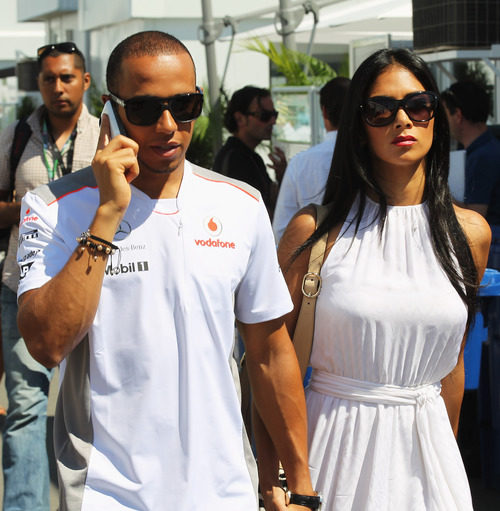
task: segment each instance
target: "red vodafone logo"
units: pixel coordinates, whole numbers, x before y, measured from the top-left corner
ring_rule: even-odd
[[[205,230],[212,236],[219,236],[222,231],[222,224],[218,218],[214,216],[210,216],[210,217],[205,218],[204,223]]]

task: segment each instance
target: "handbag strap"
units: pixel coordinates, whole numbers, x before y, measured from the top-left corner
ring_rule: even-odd
[[[293,337],[293,343],[295,348],[301,371],[302,379],[304,378],[309,362],[313,339],[316,299],[320,292],[322,283],[321,282],[320,270],[324,260],[328,236],[328,230],[312,245],[307,272],[303,277],[302,286],[303,297]],[[316,228],[319,226],[326,216],[329,210],[328,205],[314,205],[316,212]]]

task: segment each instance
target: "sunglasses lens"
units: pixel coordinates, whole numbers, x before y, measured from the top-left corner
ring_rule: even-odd
[[[203,102],[203,96],[200,94],[191,94],[189,95],[182,95],[172,98],[169,102],[169,108],[175,120],[179,122],[187,122],[196,119],[201,114]]]
[[[274,110],[262,110],[260,114],[260,120],[265,123],[270,121],[273,118],[277,118],[278,116],[278,112]]]
[[[132,124],[139,125],[150,125],[155,123],[159,118],[162,111],[161,104],[158,100],[152,99],[133,99],[125,103],[127,107],[125,107],[127,118]]]
[[[424,93],[410,98],[406,101],[405,108],[409,116],[413,121],[422,122],[430,121],[434,115],[436,101],[434,96],[430,94]]]
[[[383,126],[392,122],[397,106],[397,102],[388,98],[375,98],[367,100],[363,108],[363,115],[367,124],[374,126]]]

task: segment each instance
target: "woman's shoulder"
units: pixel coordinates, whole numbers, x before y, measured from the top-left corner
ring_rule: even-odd
[[[484,270],[488,257],[491,240],[491,230],[489,225],[483,216],[477,212],[473,210],[454,205],[455,213],[460,224],[467,238],[474,259],[478,268]]]
[[[301,245],[304,242],[312,235],[316,228],[316,219],[317,211],[315,206],[311,204],[299,210],[291,219],[284,233],[283,238],[297,242]]]
[[[455,213],[460,224],[465,233],[471,242],[480,243],[490,243],[491,239],[491,230],[488,223],[481,214],[473,210],[454,205]]]

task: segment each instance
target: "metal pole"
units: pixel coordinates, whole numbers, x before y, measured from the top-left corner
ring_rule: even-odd
[[[292,4],[291,0],[280,0],[279,5],[279,16],[281,20],[282,26],[282,37],[284,46],[289,49],[293,50],[297,49],[296,41],[293,27],[290,27],[293,13]]]
[[[213,126],[214,141],[213,145],[214,153],[214,157],[222,144],[222,127],[221,120],[222,116],[220,100],[220,83],[217,75],[216,60],[215,43],[218,36],[217,29],[217,25],[213,17],[211,0],[202,0],[202,16],[203,24],[201,28],[203,32],[202,42],[205,46],[210,110],[211,110],[210,121]]]

